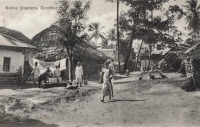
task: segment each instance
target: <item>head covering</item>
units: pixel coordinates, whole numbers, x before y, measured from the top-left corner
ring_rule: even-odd
[[[111,61],[109,58],[106,62],[110,63]]]
[[[105,63],[107,65],[111,62],[107,60]]]

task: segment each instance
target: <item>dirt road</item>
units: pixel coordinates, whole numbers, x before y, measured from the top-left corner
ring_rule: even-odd
[[[45,127],[88,127],[103,126],[108,127],[112,126],[119,127],[125,126],[126,127],[187,127],[196,127],[200,126],[200,92],[185,92],[180,89],[180,81],[177,82],[178,79],[168,79],[166,80],[138,81],[126,83],[119,83],[114,85],[114,96],[113,100],[105,103],[100,102],[101,98],[101,92],[100,90],[93,95],[87,97],[83,97],[76,100],[68,103],[64,101],[56,102],[52,105],[53,104],[46,104],[35,110],[26,114],[28,118],[41,121],[43,124],[36,124],[40,127],[45,123]],[[23,116],[24,114],[19,114],[19,116]]]

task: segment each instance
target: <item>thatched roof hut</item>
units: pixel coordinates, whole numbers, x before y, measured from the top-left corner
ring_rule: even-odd
[[[51,25],[50,27],[45,29],[33,37],[31,43],[37,46],[38,49],[40,49],[40,52],[35,55],[37,58],[44,59],[48,56],[48,60],[51,61],[53,61],[57,59],[65,58],[67,53],[66,54],[66,50],[62,43],[58,34],[57,35],[58,29],[59,29],[57,25]],[[108,57],[102,52],[98,50],[93,46],[88,43],[83,41],[75,45],[74,49],[73,50],[73,59],[77,61],[82,61],[93,60],[104,61],[108,59]]]

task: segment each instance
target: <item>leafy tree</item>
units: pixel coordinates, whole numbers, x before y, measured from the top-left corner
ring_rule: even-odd
[[[198,29],[200,24],[199,23],[200,17],[199,13],[200,15],[200,5],[198,5],[198,1],[196,0],[190,0],[186,1],[187,5],[185,7],[187,11],[186,12],[186,23],[188,23],[188,28],[194,30]]]
[[[68,61],[69,71],[69,79],[73,80],[73,75],[72,70],[73,66],[73,49],[76,44],[85,40],[86,38],[85,34],[82,34],[82,33],[85,28],[85,22],[84,22],[86,19],[86,13],[90,7],[90,1],[84,2],[77,0],[69,2],[70,1],[65,0],[64,1],[60,1],[58,2],[59,6],[58,12],[57,12],[59,17],[57,22],[59,26],[59,34],[61,38],[61,41],[67,50]]]
[[[176,16],[176,17],[180,18],[182,17],[181,13],[180,13],[181,9],[173,6],[170,7],[174,9],[172,9],[168,11],[168,15],[163,13],[163,4],[168,1],[163,1],[143,0],[136,0],[132,1],[128,0],[120,0],[123,2],[128,6],[131,8],[123,15],[125,16],[120,17],[121,27],[120,25],[121,30],[125,31],[130,39],[129,40],[129,52],[127,56],[127,61],[128,61],[129,58],[132,45],[134,39],[142,40],[136,61],[138,62],[139,57],[140,55],[140,51],[143,43],[145,43],[149,45],[149,62],[151,59],[151,53],[154,47],[159,43],[164,43],[168,45],[168,46],[172,46],[175,42],[175,37],[171,33],[176,30],[174,26],[173,27],[174,20],[175,22],[175,15],[180,14],[180,16]],[[160,16],[154,16],[154,14],[153,14],[155,10],[160,11],[162,15]],[[166,16],[164,19],[161,18],[161,16]],[[127,62],[126,61],[125,66],[126,68],[127,66]]]
[[[103,34],[105,33],[101,32],[101,31],[104,27],[103,25],[101,28],[100,23],[95,22],[95,23],[90,24],[88,30],[88,31],[92,32],[90,39],[90,40],[94,38],[96,42],[96,46],[97,45],[97,41],[100,37],[102,39],[102,43],[103,41],[105,44],[106,40]]]

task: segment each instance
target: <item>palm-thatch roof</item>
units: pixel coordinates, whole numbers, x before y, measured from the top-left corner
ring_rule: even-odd
[[[59,29],[57,25],[51,25],[50,27],[45,29],[33,37],[31,43],[35,45],[42,50],[34,56],[41,59],[46,59],[47,55],[51,62],[52,61],[58,59],[65,58],[67,55],[65,48],[62,43],[60,39],[59,40],[59,35],[57,35],[57,30]],[[73,49],[73,59],[79,61],[95,60],[104,61],[108,59],[108,57],[102,52],[98,50],[94,47],[88,43],[84,41],[81,42],[76,44],[74,48]]]
[[[20,32],[15,30],[6,28],[4,27],[0,27],[0,33],[11,37],[24,42],[29,43],[30,41],[30,39]]]

